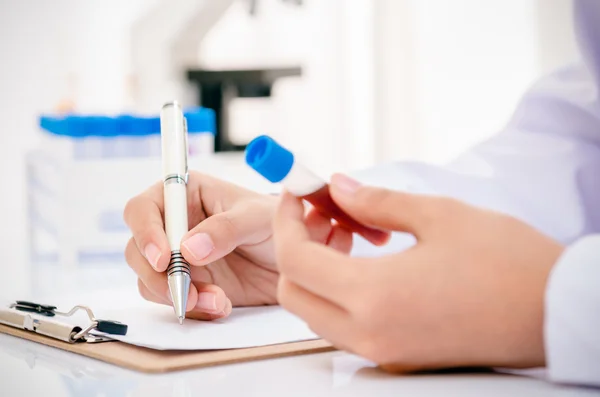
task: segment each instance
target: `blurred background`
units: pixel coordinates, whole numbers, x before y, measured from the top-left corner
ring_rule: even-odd
[[[577,58],[572,28],[571,0],[89,0],[0,0],[0,176],[3,182],[0,211],[0,286],[3,295],[28,294],[33,290],[91,288],[125,282],[122,252],[128,236],[120,218],[123,206],[130,197],[161,178],[155,121],[162,103],[175,98],[182,102],[195,121],[192,167],[259,190],[270,188],[243,167],[243,146],[256,135],[266,133],[289,145],[308,165],[326,178],[331,172],[363,168],[386,161],[413,160],[443,164],[477,142],[501,130],[524,91],[539,77]],[[54,274],[70,277],[53,280]]]

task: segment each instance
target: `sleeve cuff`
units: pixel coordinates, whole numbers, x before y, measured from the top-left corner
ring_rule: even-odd
[[[545,342],[547,373],[550,380],[560,383],[600,386],[600,235],[591,235],[583,238],[567,248],[553,268],[547,284],[545,306]]]

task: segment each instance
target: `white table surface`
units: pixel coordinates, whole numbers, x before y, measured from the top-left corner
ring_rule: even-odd
[[[600,395],[599,390],[552,385],[540,379],[511,375],[482,373],[405,376],[388,375],[376,369],[372,363],[342,352],[332,352],[236,364],[164,374],[152,375],[134,372],[95,360],[6,335],[0,335],[0,372],[2,378],[0,396],[27,396],[108,396],[112,397],[137,396],[151,397],[156,396],[348,396],[571,396],[587,396]]]

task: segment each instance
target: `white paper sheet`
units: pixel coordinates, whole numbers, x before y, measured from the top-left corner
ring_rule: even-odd
[[[315,339],[318,338],[308,327],[305,323],[278,306],[239,308],[235,308],[229,318],[210,321],[201,321],[186,319],[183,325],[179,324],[171,307],[155,305],[126,310],[103,310],[102,316],[107,319],[113,319],[128,324],[127,336],[110,336],[127,343],[159,350],[209,350],[253,347]]]
[[[42,303],[50,303],[57,306],[60,311],[67,311],[76,304],[82,304],[91,307],[96,317],[100,319],[119,321],[128,325],[127,336],[110,336],[127,343],[159,350],[211,350],[253,347],[316,339],[317,337],[302,320],[278,306],[269,306],[242,308],[234,308],[229,318],[210,321],[202,321],[186,319],[183,325],[179,324],[172,307],[148,302],[142,299],[133,288],[128,290],[108,291],[74,295],[62,294],[44,297],[26,296],[22,298]],[[61,318],[59,320],[84,327],[90,324],[84,311],[69,319]],[[13,300],[0,296],[0,304],[6,306]]]

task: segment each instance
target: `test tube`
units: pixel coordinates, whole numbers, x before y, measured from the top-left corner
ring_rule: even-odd
[[[262,135],[252,140],[247,146],[245,154],[246,163],[252,168],[272,183],[281,183],[288,192],[295,196],[303,199],[311,204],[326,217],[336,220],[339,224],[352,231],[357,233],[373,244],[380,245],[386,242],[389,237],[389,233],[363,225],[342,210],[333,200],[330,195],[329,184],[300,163],[296,161],[292,153],[268,136]]]

